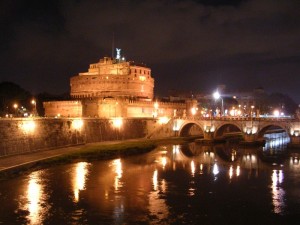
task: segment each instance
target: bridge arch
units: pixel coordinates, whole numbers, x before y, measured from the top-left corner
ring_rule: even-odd
[[[269,124],[267,125],[266,125],[258,131],[257,138],[259,139],[263,138],[265,134],[269,131],[273,131],[274,132],[279,131],[286,132],[287,134],[289,133],[287,129],[284,127],[279,125]]]
[[[190,121],[182,125],[180,130],[179,131],[179,135],[180,137],[197,136],[203,136],[204,132],[202,127],[198,123]]]
[[[199,145],[194,142],[190,143],[189,143],[181,146],[181,150],[182,154],[189,158],[196,156],[198,156],[202,153],[203,153],[202,145]]]
[[[227,123],[223,124],[221,126],[217,127],[214,135],[214,138],[218,138],[222,137],[227,134],[232,133],[242,133],[242,129],[237,125],[233,123]]]

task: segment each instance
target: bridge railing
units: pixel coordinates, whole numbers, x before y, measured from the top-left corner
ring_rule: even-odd
[[[209,117],[191,116],[186,116],[188,117],[183,117],[178,119],[198,120],[204,120],[208,121],[212,120],[227,121],[274,121],[281,122],[279,121],[286,122],[293,122],[300,121],[299,119],[293,118],[279,118],[271,117],[267,118],[259,117],[231,117],[227,116],[221,117]]]

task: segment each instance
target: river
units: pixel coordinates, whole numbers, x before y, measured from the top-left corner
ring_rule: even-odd
[[[208,224],[299,224],[300,218],[300,172],[299,153],[286,150],[287,137],[278,137],[274,134],[269,136],[265,147],[247,147],[228,142],[216,145],[201,145],[197,143],[190,143],[182,145],[163,145],[146,154],[110,160],[85,162],[77,162],[38,170],[6,180],[0,181],[0,224],[65,224]]]

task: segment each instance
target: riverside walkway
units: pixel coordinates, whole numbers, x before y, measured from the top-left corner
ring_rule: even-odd
[[[60,148],[34,152],[21,154],[17,155],[12,155],[8,156],[0,157],[0,174],[5,173],[11,171],[17,170],[23,167],[30,167],[30,165],[33,165],[38,162],[49,159],[78,152],[82,149],[92,146],[99,146],[112,145],[127,142],[125,143],[132,142],[139,142],[143,139],[129,139],[131,140],[117,141],[109,141],[93,143],[88,143],[88,144],[65,147]]]

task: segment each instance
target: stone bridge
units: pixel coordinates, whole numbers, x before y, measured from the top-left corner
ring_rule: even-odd
[[[190,136],[194,132],[198,130],[198,134],[202,134],[205,140],[215,140],[223,138],[227,135],[242,135],[245,142],[256,142],[262,140],[264,135],[269,132],[286,132],[290,136],[291,144],[300,144],[300,120],[288,118],[249,118],[227,117],[199,118],[195,117],[185,118],[186,119],[175,118],[169,121],[169,124],[173,127],[174,135],[177,136]]]

